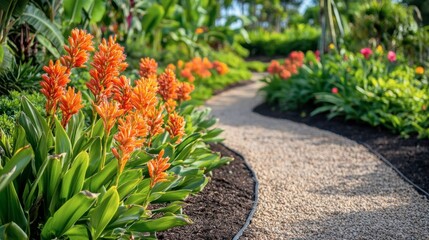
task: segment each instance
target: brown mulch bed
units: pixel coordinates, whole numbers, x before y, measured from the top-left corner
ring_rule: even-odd
[[[420,193],[429,192],[429,139],[418,139],[416,135],[408,138],[404,138],[398,135],[393,134],[389,130],[382,127],[373,127],[367,124],[354,121],[346,121],[341,118],[327,119],[326,115],[317,115],[310,118],[311,109],[304,109],[301,111],[289,111],[283,112],[264,103],[254,108],[254,112],[258,113],[265,116],[276,118],[286,119],[333,132],[363,144],[380,155],[391,164],[395,168],[413,183],[424,190],[417,189]]]
[[[186,205],[184,206],[183,213],[188,215],[194,223],[186,226],[174,228],[167,231],[158,233],[157,237],[160,239],[232,239],[243,226],[253,205],[254,193],[254,183],[251,173],[247,167],[243,158],[220,144],[211,145],[212,150],[220,152],[224,156],[230,156],[236,159],[229,164],[213,171],[213,175],[210,181],[202,192],[195,196],[192,196],[185,201]]]

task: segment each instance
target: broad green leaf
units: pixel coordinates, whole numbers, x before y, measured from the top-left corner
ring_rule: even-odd
[[[169,191],[164,193],[159,197],[155,200],[152,202],[156,203],[159,203],[177,201],[182,201],[186,199],[192,191],[192,190],[187,189],[183,189],[181,190]],[[155,194],[157,193],[153,193],[151,194]]]
[[[42,230],[41,237],[45,239],[59,238],[75,224],[91,207],[96,201],[98,195],[87,191],[81,191],[70,199],[65,203],[57,210],[53,216],[48,219]]]
[[[82,19],[82,13],[85,3],[91,3],[94,1],[92,0],[65,0],[63,1],[64,15],[69,22],[70,20],[70,23],[80,23]]]
[[[84,225],[75,225],[72,227],[63,234],[68,237],[71,240],[86,240],[90,239],[90,234],[87,227]]]
[[[107,186],[107,184],[113,180],[116,175],[118,165],[117,161],[113,160],[112,160],[100,171],[95,174],[89,178],[85,180],[84,189],[88,189],[93,192],[99,192],[100,190],[103,186]]]
[[[21,204],[13,183],[10,183],[7,187],[0,191],[0,197],[1,201],[0,208],[0,222],[3,223],[15,222],[20,228],[27,232],[28,228],[29,221],[27,221],[25,212],[22,208]]]
[[[183,226],[192,223],[192,221],[185,215],[176,215],[173,214],[165,216],[152,220],[141,220],[131,226],[130,229],[131,231],[146,232],[155,232],[164,231],[171,228],[179,226]]]
[[[163,7],[161,5],[157,4],[153,4],[149,9],[147,9],[146,13],[143,17],[141,21],[142,23],[142,28],[144,32],[149,33],[159,24],[163,17],[165,12]]]
[[[72,164],[70,168],[65,174],[63,178],[60,197],[62,199],[68,199],[82,190],[83,185],[85,180],[85,176],[89,163],[89,156],[86,152],[82,152],[77,155]]]
[[[113,186],[102,196],[101,201],[90,214],[90,224],[92,228],[92,236],[94,240],[100,237],[103,231],[114,216],[120,204],[119,195],[115,186]]]
[[[63,167],[64,171],[68,168],[70,156],[72,152],[72,148],[70,140],[61,124],[58,120],[59,119],[55,118],[55,153],[57,154],[61,154],[65,153],[66,154],[64,158]]]
[[[8,240],[23,239],[28,239],[28,237],[24,230],[19,227],[16,223],[12,222],[0,226],[0,239]]]
[[[1,191],[11,183],[24,169],[30,162],[33,156],[31,148],[27,147],[19,150],[18,151],[6,164],[0,171],[0,191]]]
[[[27,23],[35,29],[38,33],[42,35],[50,41],[55,48],[62,49],[64,44],[64,38],[60,31],[53,22],[49,20],[41,9],[32,4],[28,4],[24,12],[21,17],[21,20]]]

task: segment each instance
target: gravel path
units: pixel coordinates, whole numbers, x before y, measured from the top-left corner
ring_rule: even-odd
[[[256,94],[262,83],[255,83],[246,86],[233,89],[214,97],[206,104],[213,109],[213,114],[220,119],[219,126],[225,130],[223,134],[226,144],[244,155],[256,172],[260,183],[260,195],[258,209],[251,224],[241,239],[429,239],[429,201],[421,196],[400,178],[397,174],[359,144],[332,133],[289,121],[264,117],[252,112],[252,108],[260,103],[263,99]]]

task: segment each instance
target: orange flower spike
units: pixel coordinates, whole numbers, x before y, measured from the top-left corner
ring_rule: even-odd
[[[181,101],[186,101],[191,99],[190,93],[191,95],[191,93],[194,89],[195,88],[194,85],[186,82],[179,82],[178,85],[177,92],[178,100]]]
[[[154,187],[156,183],[163,182],[167,181],[168,174],[164,172],[169,168],[171,164],[169,162],[168,164],[169,158],[170,157],[167,157],[163,158],[164,152],[164,150],[161,150],[156,159],[153,159],[147,163],[148,170],[151,181],[150,186],[152,188]]]
[[[148,130],[150,137],[153,137],[164,132],[165,131],[162,126],[163,126],[164,122],[163,108],[162,107],[158,109],[154,108],[147,112],[147,116],[146,122],[148,126]],[[149,137],[149,144],[148,144],[150,147],[150,143],[151,139]]]
[[[45,107],[47,115],[51,115],[55,114],[57,108],[58,102],[63,95],[67,84],[70,81],[69,76],[67,73],[67,68],[61,65],[58,59],[55,63],[55,65],[51,59],[48,66],[44,66],[43,69],[46,74],[41,75],[43,80],[40,83],[42,89],[40,91],[47,99]]]
[[[156,78],[153,76],[149,78],[137,80],[135,83],[136,84],[132,91],[131,98],[131,103],[135,109],[144,115],[149,111],[154,108],[155,108],[158,103],[157,93],[158,91],[158,84]]]
[[[161,74],[158,78],[158,83],[159,87],[158,92],[166,102],[169,99],[176,99],[177,97],[176,88],[177,90],[177,80],[175,74],[172,70],[168,69],[166,69],[164,73]]]
[[[168,100],[164,102],[165,109],[166,109],[168,113],[170,113],[174,112],[177,106],[177,104],[176,100],[170,99],[168,99]]]
[[[120,105],[120,108],[124,110],[126,112],[130,111],[133,107],[132,103],[131,102],[132,89],[130,85],[130,80],[126,77],[122,75],[118,78],[114,79],[113,95],[113,99],[117,101]]]
[[[110,37],[107,42],[104,38],[102,42],[99,46],[97,51],[94,55],[94,59],[91,65],[94,68],[89,71],[91,76],[90,81],[86,84],[88,88],[92,93],[95,97],[95,101],[97,104],[104,98],[108,98],[111,96],[115,78],[119,77],[121,71],[125,70],[125,68],[129,65],[125,62],[126,56],[124,53],[124,48],[119,45],[116,41],[116,38]]]
[[[94,51],[93,42],[92,43],[93,36],[85,31],[77,29],[73,29],[68,39],[69,46],[65,45],[64,48],[68,55],[63,56],[60,60],[63,65],[66,66],[69,71],[73,68],[78,67],[82,67],[87,61],[89,57],[88,52]]]
[[[184,135],[184,131],[185,123],[184,118],[176,113],[177,112],[174,112],[169,115],[166,129],[169,133],[172,139],[173,138],[178,137],[177,142],[180,142],[183,135]]]
[[[184,63],[183,60],[178,60],[177,65],[178,68],[181,69],[184,67]]]
[[[119,104],[113,101],[109,102],[106,100],[102,100],[99,105],[94,105],[94,107],[102,120],[104,125],[105,131],[108,135],[115,124],[118,117],[120,117],[124,112],[124,110],[120,109],[119,108]]]
[[[157,75],[157,71],[158,65],[156,61],[154,59],[150,58],[142,58],[140,61],[140,69],[139,73],[141,77],[146,78],[152,77],[154,74],[155,76]]]
[[[119,172],[122,173],[127,162],[131,156],[135,149],[142,147],[148,132],[148,127],[143,119],[138,116],[134,114],[129,114],[131,115],[127,115],[125,119],[118,119],[118,133],[114,137],[117,143],[117,148],[112,148],[112,152],[117,159],[119,164]]]
[[[218,73],[218,74],[223,75],[229,72],[229,70],[228,66],[224,63],[218,61],[214,61],[213,64],[213,66]]]
[[[195,78],[192,73],[191,70],[192,69],[186,68],[182,70],[180,74],[181,74],[181,76],[185,78],[190,82],[192,82],[190,83],[194,82]]]
[[[168,64],[166,68],[171,70],[174,71],[176,70],[176,66],[175,65],[170,63],[171,64]]]
[[[75,93],[75,89],[71,87],[69,87],[66,93],[60,100],[60,104],[59,106],[62,112],[62,126],[65,128],[67,124],[71,117],[79,111],[83,107],[82,103],[81,94],[80,92]]]

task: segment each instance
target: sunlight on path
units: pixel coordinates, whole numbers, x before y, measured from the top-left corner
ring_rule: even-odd
[[[289,121],[264,117],[252,112],[252,108],[263,101],[256,91],[262,86],[260,82],[233,89],[212,98],[207,105],[213,109],[213,114],[220,119],[219,126],[225,130],[224,135],[226,144],[244,155],[256,172],[260,183],[260,198],[258,208],[252,222],[243,239],[426,239],[429,235],[429,203],[406,183],[392,170],[385,165],[363,147],[354,142],[332,133]]]

